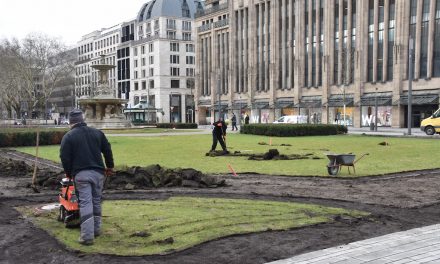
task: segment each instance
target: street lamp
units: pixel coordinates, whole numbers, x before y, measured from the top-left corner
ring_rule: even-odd
[[[218,96],[218,106],[219,118],[221,118],[221,96],[220,77],[221,71],[222,70],[218,69],[217,80]]]
[[[408,123],[408,135],[411,135],[412,123],[412,91],[413,71],[413,43],[413,39],[414,38],[410,37],[409,44],[409,62],[408,60],[409,65],[408,82],[408,111],[407,115]]]

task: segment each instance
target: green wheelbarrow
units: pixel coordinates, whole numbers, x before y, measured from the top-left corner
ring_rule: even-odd
[[[329,160],[329,162],[327,166],[328,173],[331,175],[337,175],[339,171],[340,171],[342,166],[347,166],[349,174],[351,174],[350,169],[350,167],[352,167],[355,175],[355,163],[362,159],[365,155],[369,155],[369,153],[367,153],[363,154],[360,158],[356,160],[356,155],[354,154],[348,153],[350,154],[326,154]]]

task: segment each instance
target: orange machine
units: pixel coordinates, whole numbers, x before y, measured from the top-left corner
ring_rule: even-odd
[[[58,220],[64,223],[66,227],[76,227],[80,225],[79,201],[77,196],[75,190],[74,182],[69,178],[63,178],[60,183],[61,183],[61,187],[59,195],[59,199],[60,205]]]

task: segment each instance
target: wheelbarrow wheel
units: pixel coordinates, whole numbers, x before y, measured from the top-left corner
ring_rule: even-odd
[[[327,166],[328,171],[329,175],[337,175],[339,171],[339,166]]]

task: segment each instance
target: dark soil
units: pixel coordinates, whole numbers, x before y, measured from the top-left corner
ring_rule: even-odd
[[[47,187],[40,187],[40,193],[36,193],[28,187],[31,177],[28,165],[34,161],[28,155],[0,150],[0,259],[0,263],[174,263],[263,263],[307,252],[422,226],[439,223],[440,215],[439,189],[440,185],[440,170],[428,170],[353,179],[314,177],[292,177],[249,174],[235,176],[225,175],[212,176],[218,181],[225,180],[227,187],[213,188],[187,187],[155,188],[127,190],[107,189],[104,193],[105,199],[165,199],[172,196],[193,196],[239,198],[302,202],[367,211],[371,213],[371,217],[354,221],[338,219],[333,223],[322,224],[285,231],[274,231],[228,237],[205,243],[187,250],[163,256],[123,257],[108,255],[92,255],[69,251],[55,239],[23,217],[13,208],[14,206],[57,202],[57,191]],[[39,163],[38,178],[53,177],[60,174],[58,163],[44,161]],[[24,163],[11,161],[7,158],[26,161]]]

